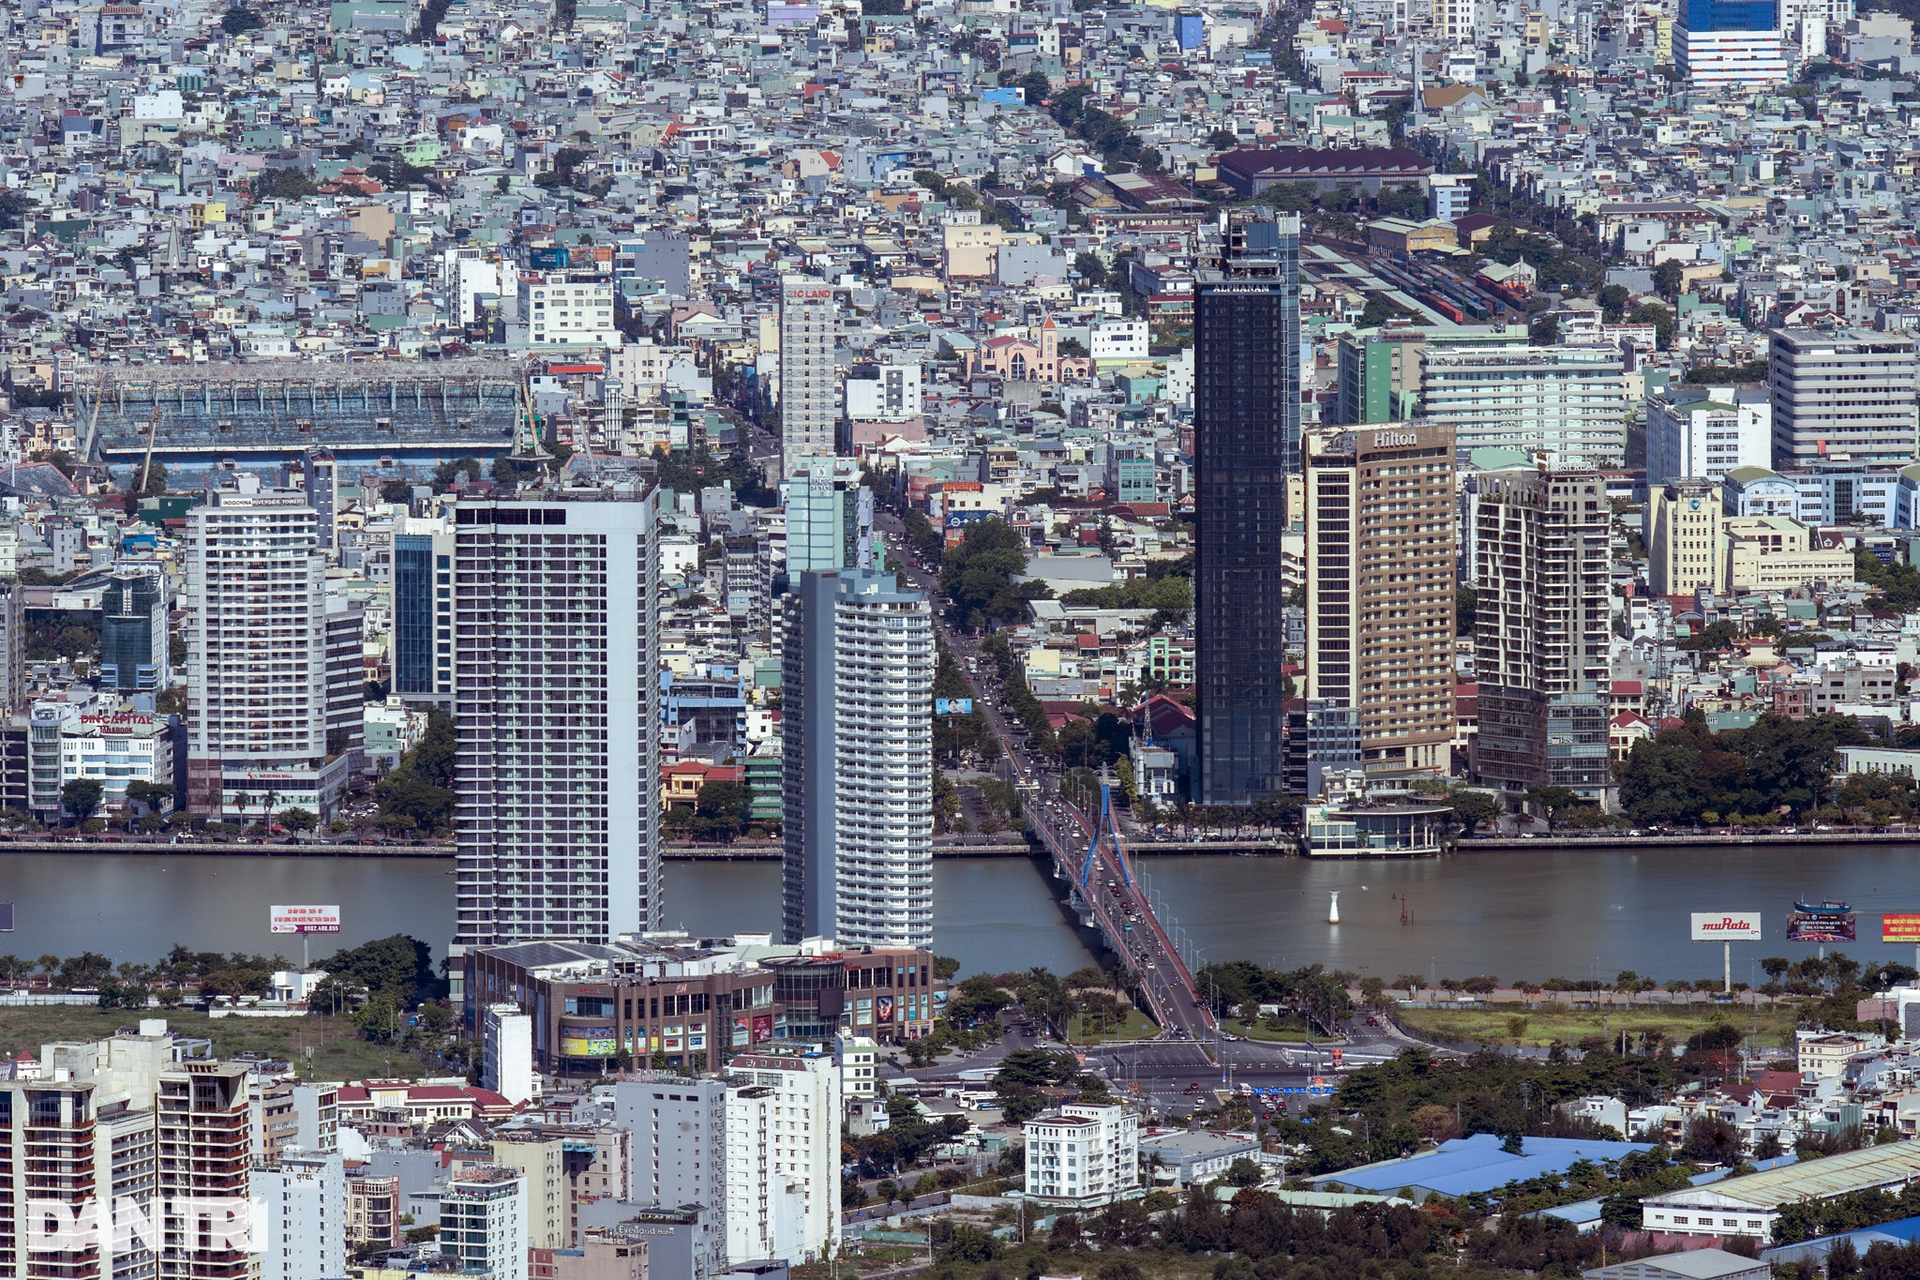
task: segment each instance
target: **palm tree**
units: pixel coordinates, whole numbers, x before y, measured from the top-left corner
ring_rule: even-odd
[[[52,979],[60,970],[62,962],[61,957],[48,953],[37,957],[36,964],[39,972],[50,985]]]

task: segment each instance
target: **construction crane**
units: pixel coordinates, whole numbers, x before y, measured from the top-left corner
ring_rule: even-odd
[[[524,366],[518,372],[516,386],[516,410],[514,451],[508,456],[512,461],[524,464],[550,464],[553,458],[542,449],[534,428],[533,402]]]
[[[102,367],[94,382],[92,404],[86,437],[75,464],[76,478],[84,492],[91,478],[91,472],[95,465],[98,421],[107,381],[107,371]]]

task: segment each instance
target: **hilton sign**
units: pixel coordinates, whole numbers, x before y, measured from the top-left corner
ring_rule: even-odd
[[[1371,448],[1378,450],[1415,447],[1420,443],[1417,432],[1405,431],[1377,431],[1372,434]]]

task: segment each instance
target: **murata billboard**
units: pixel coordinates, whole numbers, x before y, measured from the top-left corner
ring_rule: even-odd
[[[1693,913],[1691,917],[1691,939],[1697,941],[1762,940],[1762,914],[1757,912],[1734,912],[1730,913]]]

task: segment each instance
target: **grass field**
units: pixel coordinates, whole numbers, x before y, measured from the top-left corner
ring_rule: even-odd
[[[286,1019],[212,1018],[194,1011],[154,1010],[144,1016],[164,1017],[170,1028],[184,1035],[211,1039],[216,1055],[226,1058],[246,1052],[302,1065],[307,1047],[313,1047],[313,1079],[412,1078],[426,1073],[424,1065],[409,1053],[388,1054],[386,1048],[359,1039],[349,1019],[308,1017]],[[32,1007],[0,1007],[0,1049],[10,1056],[24,1050],[40,1058],[44,1043],[102,1039],[121,1029],[136,1030],[142,1011],[74,1006],[36,1006]]]
[[[1074,1016],[1069,1019],[1069,1042],[1077,1045],[1142,1039],[1158,1034],[1161,1028],[1136,1008],[1129,1008],[1124,1023],[1109,1022],[1103,1027],[1099,1019]]]
[[[1682,1043],[1691,1035],[1721,1020],[1751,1037],[1755,1026],[1754,1015],[1746,1009],[1733,1011],[1702,1006],[1694,1009],[1658,1007],[1575,1010],[1559,1005],[1542,1005],[1531,1009],[1517,1004],[1470,1010],[1431,1009],[1402,1006],[1396,1012],[1409,1028],[1452,1040],[1543,1046],[1558,1042],[1572,1046],[1589,1037],[1603,1035],[1617,1037],[1624,1031],[1635,1037],[1651,1032],[1663,1033],[1670,1043]],[[1792,1045],[1798,1010],[1785,1007],[1761,1010],[1758,1015],[1758,1044],[1771,1046]]]
[[[1249,1023],[1230,1019],[1223,1026],[1230,1034],[1241,1035],[1251,1040],[1305,1044],[1308,1040],[1308,1034],[1304,1026],[1282,1026],[1277,1029],[1267,1026],[1265,1020],[1257,1019]]]

